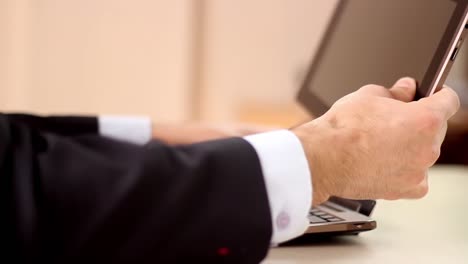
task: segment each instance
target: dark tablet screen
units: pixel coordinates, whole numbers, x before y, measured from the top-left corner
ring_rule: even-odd
[[[301,100],[309,104],[316,104],[307,107],[321,114],[336,101],[340,98],[367,84],[376,84],[390,87],[395,81],[401,77],[409,76],[417,79],[421,95],[425,94],[432,80],[428,75],[434,75],[438,68],[434,66],[431,73],[431,64],[436,63],[435,56],[444,57],[440,50],[446,34],[454,20],[459,2],[451,0],[343,0],[337,5],[337,9],[321,47],[318,51],[301,92],[303,96],[308,97],[312,96],[314,100]]]

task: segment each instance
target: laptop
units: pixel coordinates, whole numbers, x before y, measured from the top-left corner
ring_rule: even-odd
[[[310,224],[306,234],[337,235],[353,235],[372,230],[376,228],[377,224],[375,220],[370,217],[376,205],[376,201],[372,200],[353,200],[336,197],[331,197],[328,201],[311,209],[308,217]]]
[[[402,77],[411,76],[417,80],[418,86],[416,99],[431,95],[442,87],[461,46],[467,30],[465,30],[468,16],[468,0],[342,0],[337,2],[336,8],[320,46],[310,66],[308,73],[298,94],[298,102],[311,114],[317,117],[323,114],[340,98],[367,84],[375,84],[391,87],[395,81]],[[371,200],[361,201],[332,197],[329,201],[311,209],[309,216],[310,226],[304,236],[356,234],[375,229],[378,223],[371,216],[377,202]]]

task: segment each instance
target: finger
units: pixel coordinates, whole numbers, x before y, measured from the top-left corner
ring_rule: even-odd
[[[372,85],[367,85],[362,87],[357,91],[360,93],[362,93],[367,95],[371,95],[375,96],[392,98],[392,94],[389,91],[389,90],[382,86],[376,85],[370,84]]]
[[[448,128],[448,123],[446,122],[445,121],[439,133],[437,134],[436,143],[438,147],[441,147],[446,137]]]
[[[420,183],[414,188],[404,194],[403,195],[404,199],[420,199],[426,196],[429,190],[428,177],[427,171],[423,181]]]
[[[416,93],[417,86],[416,81],[412,78],[406,77],[397,81],[391,89],[389,89],[390,92],[395,99],[398,100],[405,102],[409,102],[413,101]]]
[[[233,128],[239,132],[241,136],[245,136],[255,134],[261,133],[268,132],[281,129],[280,127],[258,125],[252,124],[240,124],[236,127]]]
[[[437,92],[433,95],[420,100],[420,103],[425,105],[430,108],[443,115],[445,117],[446,121],[456,114],[460,107],[460,100],[458,96],[455,91],[448,87],[444,87],[444,88]]]

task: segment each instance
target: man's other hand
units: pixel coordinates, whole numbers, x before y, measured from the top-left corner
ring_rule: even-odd
[[[432,96],[417,101],[413,101],[416,90],[416,82],[411,78],[402,78],[390,90],[378,85],[368,85],[336,102],[327,113],[311,122],[293,129],[303,144],[313,177],[314,197],[314,204],[322,203],[332,196],[354,199],[415,199],[424,197],[428,191],[427,171],[433,166],[439,157],[441,145],[445,137],[447,129],[447,121],[456,113],[460,106],[459,98],[451,88],[444,88]]]
[[[271,127],[243,123],[223,124],[213,125],[215,124],[196,123],[174,124],[167,123],[165,124],[155,124],[153,127],[153,138],[166,142],[168,144],[191,144],[211,140],[221,139],[231,137],[240,137],[269,131],[275,129]]]

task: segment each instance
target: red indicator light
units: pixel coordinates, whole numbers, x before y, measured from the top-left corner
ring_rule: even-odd
[[[230,251],[229,248],[225,247],[221,247],[223,248],[219,248],[218,251],[217,250],[219,256],[225,256],[229,255]]]

